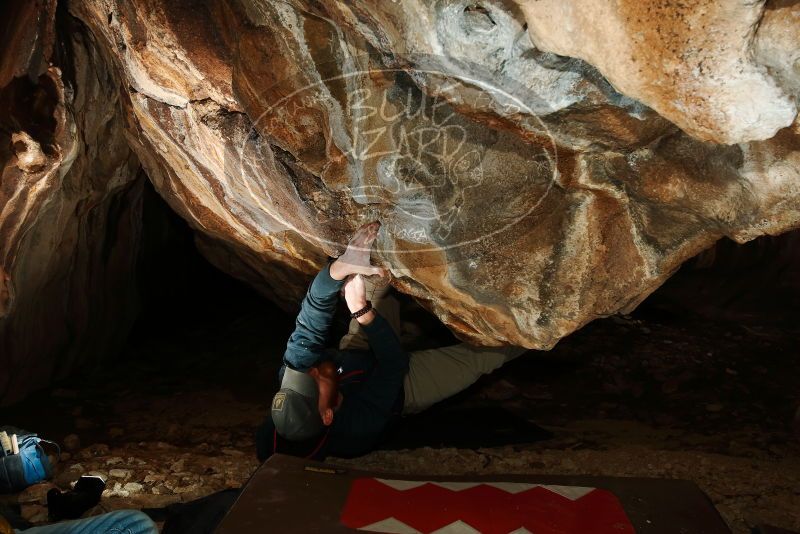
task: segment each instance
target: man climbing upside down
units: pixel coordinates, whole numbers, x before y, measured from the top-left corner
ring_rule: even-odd
[[[376,445],[394,417],[419,412],[473,384],[480,377],[526,351],[518,347],[482,348],[463,344],[408,353],[402,349],[399,339],[400,326],[398,302],[388,293],[389,286],[377,289],[364,276],[385,275],[384,269],[370,265],[370,252],[381,225],[374,222],[360,227],[351,239],[344,254],[327,266],[316,276],[305,297],[296,321],[296,327],[289,339],[279,374],[281,385],[272,402],[270,414],[257,432],[258,459],[263,460],[277,452],[320,460],[328,456],[351,457],[366,453]],[[348,334],[341,339],[338,352],[325,350],[325,341],[333,319],[339,295],[342,290],[352,318]]]

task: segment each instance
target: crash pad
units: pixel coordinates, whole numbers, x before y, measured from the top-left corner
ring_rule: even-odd
[[[560,475],[415,476],[355,470],[283,455],[273,455],[252,476],[217,531],[223,534],[252,534],[268,531],[287,533],[310,533],[369,532],[461,534],[470,533],[502,534],[534,532],[538,534],[681,534],[729,534],[729,530],[705,494],[692,482],[681,480]]]

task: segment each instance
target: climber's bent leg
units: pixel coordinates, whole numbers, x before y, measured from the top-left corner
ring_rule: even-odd
[[[512,359],[524,353],[527,349],[516,347],[477,347],[464,343],[447,347],[411,352],[409,371],[404,380],[405,399],[403,413],[408,414],[418,413],[438,402],[458,393],[471,385],[483,375],[490,373]]]

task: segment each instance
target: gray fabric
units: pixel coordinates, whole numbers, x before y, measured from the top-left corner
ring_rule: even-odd
[[[294,370],[287,366],[285,370],[281,384],[281,389],[293,390],[301,395],[312,398],[316,401],[318,394],[318,389],[316,383],[312,377],[307,373]]]
[[[464,343],[456,345],[412,352],[409,365],[409,370],[404,381],[404,390],[405,394],[403,414],[411,414],[421,412],[434,404],[460,392],[471,385],[483,375],[490,373],[507,362],[525,353],[527,349],[516,347],[477,347]]]
[[[306,373],[300,372],[286,367],[280,389],[275,395],[271,406],[271,415],[277,432],[284,438],[295,441],[302,441],[313,437],[321,433],[324,428],[318,409],[318,388],[313,378]]]

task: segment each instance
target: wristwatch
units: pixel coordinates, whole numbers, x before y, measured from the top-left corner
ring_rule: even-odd
[[[356,319],[364,315],[370,311],[371,309],[372,311],[372,305],[370,301],[367,301],[365,306],[361,309],[357,311],[350,314],[351,319]]]

